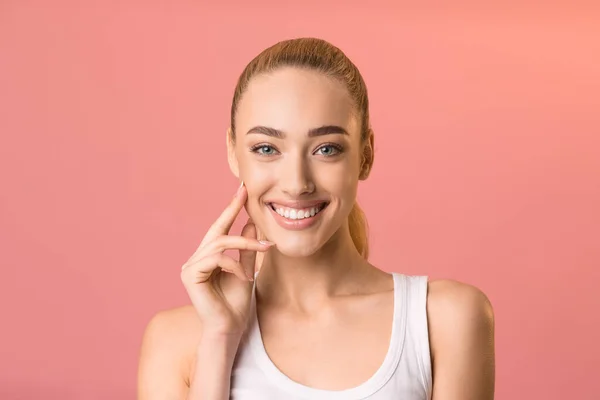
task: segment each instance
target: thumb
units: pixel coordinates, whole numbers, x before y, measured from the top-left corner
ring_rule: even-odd
[[[248,277],[254,277],[255,271],[256,255],[256,251],[248,250],[239,250],[240,256],[239,260],[246,273]],[[250,221],[243,227],[241,234],[241,236],[252,239],[257,239],[257,233],[255,225]]]

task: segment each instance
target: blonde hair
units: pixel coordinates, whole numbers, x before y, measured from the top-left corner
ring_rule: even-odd
[[[358,69],[340,49],[324,40],[315,38],[298,38],[279,42],[266,49],[256,56],[245,68],[238,80],[233,97],[230,122],[232,139],[235,139],[235,118],[239,102],[253,77],[257,75],[272,72],[278,68],[287,67],[303,68],[317,71],[344,84],[355,104],[361,124],[361,137],[363,141],[368,140],[370,130],[369,109],[366,85]],[[368,227],[365,215],[357,203],[355,203],[348,217],[349,229],[354,244],[359,253],[367,260],[369,252],[368,239]]]

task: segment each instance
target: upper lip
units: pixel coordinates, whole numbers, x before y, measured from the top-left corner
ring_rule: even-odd
[[[290,208],[301,209],[308,208],[323,204],[328,202],[324,200],[305,200],[307,201],[301,200],[274,200],[265,202],[270,205],[273,204]]]

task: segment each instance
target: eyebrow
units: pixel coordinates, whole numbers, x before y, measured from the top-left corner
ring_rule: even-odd
[[[322,135],[337,134],[348,135],[348,132],[343,128],[339,126],[331,125],[323,126],[309,130],[308,135],[309,137],[324,136]],[[280,130],[273,128],[262,126],[255,126],[248,131],[247,134],[261,134],[273,137],[280,138],[284,138],[285,136],[284,132]]]

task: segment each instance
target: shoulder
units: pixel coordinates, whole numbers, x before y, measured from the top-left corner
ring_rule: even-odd
[[[140,385],[149,387],[153,386],[143,381],[154,380],[159,376],[162,378],[183,381],[187,381],[190,367],[193,362],[194,350],[198,343],[201,324],[193,306],[184,306],[158,312],[152,316],[145,328],[141,345],[138,376]],[[170,374],[170,378],[166,378],[165,374]]]
[[[160,311],[153,315],[146,327],[146,333],[173,334],[185,334],[190,332],[188,331],[200,328],[200,321],[196,314],[194,307],[189,305],[178,307]]]
[[[448,336],[454,340],[458,334],[467,337],[474,335],[486,335],[493,328],[494,320],[494,314],[492,305],[486,294],[476,287],[471,285],[451,280],[436,280],[429,283],[427,299],[427,310],[430,327],[430,336],[438,342],[446,342],[442,338]]]
[[[450,280],[434,280],[429,283],[427,303],[429,312],[433,316],[443,320],[456,318],[463,319],[493,319],[493,311],[491,303],[486,294],[477,287],[461,282]]]
[[[198,335],[201,329],[201,324],[199,319],[196,314],[195,309],[190,305],[170,309],[157,312],[149,321],[145,329],[143,339],[143,347],[148,350],[176,352],[179,351],[186,351],[194,347],[197,341],[199,340]]]
[[[434,392],[457,395],[449,398],[474,399],[493,399],[495,358],[494,341],[494,314],[490,299],[479,289],[470,285],[454,281],[441,280],[430,282],[427,303],[427,314],[432,362],[435,379]]]

